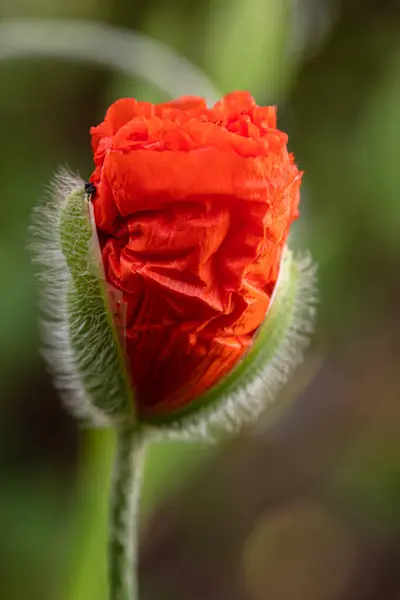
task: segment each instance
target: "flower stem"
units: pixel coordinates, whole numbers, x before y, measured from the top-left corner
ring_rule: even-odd
[[[145,445],[141,432],[134,428],[119,428],[117,432],[117,446],[111,495],[109,545],[109,600],[138,600],[137,569],[138,522],[138,513],[141,485],[141,477]]]

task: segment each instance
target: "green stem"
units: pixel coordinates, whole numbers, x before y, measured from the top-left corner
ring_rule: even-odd
[[[110,587],[109,600],[138,600],[137,569],[138,523],[138,513],[141,485],[141,477],[145,444],[140,432],[133,428],[122,428],[117,431],[117,447],[111,496],[109,544],[109,583]]]

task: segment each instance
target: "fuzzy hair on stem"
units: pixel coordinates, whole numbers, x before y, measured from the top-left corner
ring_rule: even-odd
[[[116,452],[111,490],[109,536],[108,547],[109,569],[109,600],[138,600],[137,564],[138,560],[138,544],[139,512],[140,496],[146,443],[136,429],[117,429]]]

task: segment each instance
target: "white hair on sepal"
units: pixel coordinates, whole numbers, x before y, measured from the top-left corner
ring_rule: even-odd
[[[291,252],[287,250],[284,257],[272,304],[265,319],[275,310],[276,330],[271,330],[271,338],[266,343],[274,344],[273,335],[277,336],[278,341],[271,357],[254,368],[250,364],[249,369],[230,386],[221,390],[221,395],[216,400],[176,421],[160,425],[148,425],[155,438],[162,436],[174,439],[203,440],[218,441],[223,435],[237,433],[241,428],[255,423],[263,411],[272,403],[295,369],[303,360],[304,352],[314,327],[317,300],[316,267],[309,255],[294,259]],[[289,314],[289,319],[284,330],[280,329],[279,316]]]
[[[75,417],[92,426],[105,427],[110,425],[110,419],[91,402],[85,390],[76,365],[76,357],[71,344],[68,304],[68,291],[73,282],[61,247],[60,230],[60,218],[65,199],[74,191],[81,190],[83,194],[85,181],[61,167],[49,186],[46,194],[34,209],[30,231],[29,247],[33,254],[33,261],[38,267],[37,278],[40,284],[40,307],[43,314],[40,325],[44,346],[42,352],[53,376],[56,388],[61,392],[65,406]]]

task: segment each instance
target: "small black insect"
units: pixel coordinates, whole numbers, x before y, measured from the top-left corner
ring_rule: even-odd
[[[85,191],[85,194],[89,195],[87,196],[91,196],[96,192],[96,188],[94,184],[90,182],[86,182],[84,187]]]

